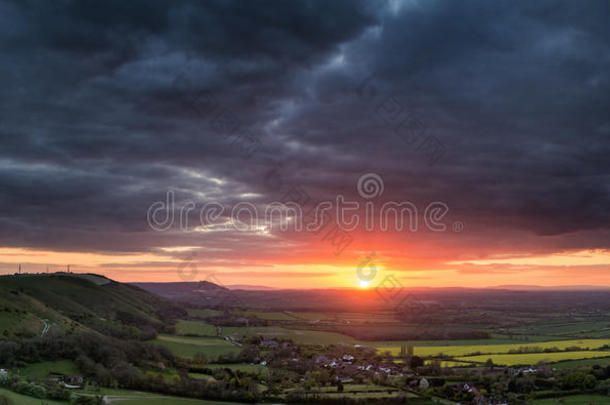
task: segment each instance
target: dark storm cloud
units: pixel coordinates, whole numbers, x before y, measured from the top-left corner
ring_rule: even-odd
[[[607,232],[610,222],[608,211],[610,107],[608,2],[486,2],[222,1],[190,2],[15,1],[1,3],[0,60],[1,99],[0,200],[1,245],[83,250],[138,251],[173,245],[241,246],[244,257],[269,244],[261,235],[154,233],[147,230],[146,211],[152,202],[164,199],[167,189],[175,190],[177,200],[234,202],[253,192],[256,204],[277,199],[282,193],[265,185],[265,173],[278,164],[284,186],[302,185],[318,198],[332,198],[337,192],[353,196],[359,173],[377,172],[386,180],[386,199],[444,202],[473,229],[511,229],[543,235],[558,235],[588,230]],[[391,96],[424,125],[427,132],[447,148],[442,160],[431,166],[422,152],[402,141],[376,111]],[[262,146],[251,157],[220,133],[209,110],[193,108],[192,97],[214,103],[213,111],[226,111],[259,139]],[[378,95],[373,101],[361,98],[356,90],[370,76]]]

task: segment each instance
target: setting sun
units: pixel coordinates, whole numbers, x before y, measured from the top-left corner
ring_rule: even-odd
[[[370,286],[370,282],[369,281],[361,280],[359,283],[359,287],[362,288],[368,288]]]

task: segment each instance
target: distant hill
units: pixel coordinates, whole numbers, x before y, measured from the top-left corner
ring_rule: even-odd
[[[266,291],[277,290],[277,288],[264,286],[256,285],[245,285],[238,284],[234,285],[228,285],[225,287],[231,290],[238,290],[257,291]]]
[[[521,291],[610,291],[610,286],[577,285],[569,286],[548,286],[526,285],[501,285],[497,286],[489,287],[491,289],[501,289]]]
[[[222,292],[230,291],[225,287],[221,286],[208,281],[200,281],[198,282],[169,282],[165,283],[161,282],[157,283],[132,283],[131,285],[138,287],[155,294],[172,299],[179,299],[185,296],[188,296],[192,294]]]
[[[145,283],[135,284],[149,291],[192,307],[211,308],[222,310],[230,308],[271,311],[305,311],[362,312],[393,310],[400,308],[431,306],[446,308],[458,307],[471,300],[485,303],[489,310],[500,308],[519,309],[523,311],[530,310],[531,302],[543,302],[559,311],[570,311],[574,309],[574,301],[587,308],[598,308],[600,303],[610,299],[610,289],[588,289],[580,287],[562,290],[550,287],[528,290],[521,286],[504,286],[492,288],[449,288],[413,287],[392,289],[385,287],[376,287],[368,289],[341,288],[327,289],[247,289],[242,286],[232,286],[228,288],[206,281],[202,282]]]
[[[0,276],[0,335],[7,337],[15,336],[24,337],[45,334],[68,334],[84,330],[93,330],[103,334],[123,338],[144,338],[157,332],[166,330],[174,317],[182,315],[184,311],[170,301],[132,285],[119,283],[102,276],[93,274],[55,273],[53,274],[29,274],[5,276]]]

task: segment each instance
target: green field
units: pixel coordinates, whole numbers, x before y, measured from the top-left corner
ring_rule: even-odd
[[[536,405],[605,405],[610,404],[610,396],[592,395],[576,395],[574,396],[570,396],[558,398],[544,399],[536,400],[531,404]]]
[[[217,329],[215,326],[202,321],[196,321],[178,320],[175,327],[177,335],[207,336],[217,336]]]
[[[293,318],[291,319],[301,319],[313,321],[318,320],[331,320],[336,318],[334,314],[330,313],[318,312],[298,312],[286,311],[284,312]]]
[[[106,396],[110,404],[133,405],[146,405],[150,404],[157,405],[244,405],[240,403],[205,400],[168,396],[155,393],[121,389],[113,389],[103,388],[98,392],[88,392],[86,393]],[[15,405],[21,405],[20,403]],[[38,402],[36,405],[40,405]]]
[[[296,343],[307,344],[335,344],[340,342],[347,343],[361,343],[355,339],[348,336],[337,333],[331,332],[308,330],[295,330],[272,326],[270,327],[223,327],[223,335],[228,335],[238,339],[244,336],[249,336],[258,335],[269,338],[276,337],[276,338],[291,339]]]
[[[566,360],[576,360],[606,356],[610,356],[610,352],[604,351],[575,351],[571,352],[539,353],[517,354],[495,354],[471,356],[459,357],[455,358],[458,360],[472,361],[484,363],[490,358],[494,364],[510,366],[517,365],[533,365],[539,363],[539,362],[550,363]]]
[[[198,353],[202,353],[210,360],[216,359],[219,355],[231,353],[239,353],[242,349],[230,343],[221,338],[213,337],[186,337],[182,336],[161,334],[154,340],[151,343],[159,344],[169,349],[174,355],[185,358],[192,358]]]
[[[521,348],[539,348],[543,349],[556,347],[561,350],[571,347],[579,347],[583,349],[595,349],[610,344],[610,339],[575,339],[571,340],[557,340],[544,342],[526,343],[495,344],[483,345],[453,345],[431,346],[414,346],[414,354],[420,356],[436,356],[441,354],[453,356],[463,356],[478,353],[495,353],[499,354],[506,353],[510,350],[517,350]],[[394,355],[399,355],[401,346],[389,346],[387,347],[377,347],[381,351],[389,351]]]
[[[58,361],[50,361],[32,364],[28,365],[18,370],[20,374],[33,379],[44,379],[48,374],[55,373],[53,374],[75,375],[79,375],[80,373],[73,362],[69,360],[62,360]]]
[[[221,368],[228,368],[235,371],[238,370],[246,372],[253,372],[255,373],[269,370],[264,366],[255,364],[241,363],[237,363],[235,364],[208,364],[208,367],[212,369]]]
[[[40,404],[49,405],[65,405],[69,402],[64,402],[49,400],[45,399],[43,400],[36,398],[26,396],[12,392],[2,388],[0,388],[0,395],[7,397],[13,405],[42,405]]]
[[[526,334],[531,333],[540,333],[556,335],[583,334],[595,331],[604,332],[610,335],[610,323],[607,321],[600,320],[602,321],[587,321],[565,322],[558,322],[538,323],[517,328],[512,329],[513,331]]]
[[[156,397],[152,396],[142,398],[136,397],[129,397],[109,398],[113,404],[136,405],[241,405],[234,402],[228,402],[212,401],[191,399],[174,397],[164,397],[160,396]]]
[[[205,318],[213,316],[221,315],[224,312],[220,311],[211,309],[188,309],[187,312],[189,316]]]
[[[299,312],[285,311],[284,314],[291,317],[291,319],[296,319],[312,321],[323,320],[330,320],[338,322],[351,322],[380,323],[380,322],[387,323],[400,323],[392,312],[373,312],[369,313],[355,312],[342,312],[334,313],[330,312],[326,313],[322,312]]]
[[[253,311],[246,311],[244,312],[233,312],[237,315],[248,317],[254,316],[260,319],[266,320],[285,321],[294,321],[296,318],[284,312],[275,312]]]
[[[583,366],[590,366],[599,365],[603,367],[610,366],[610,357],[605,357],[606,358],[592,359],[584,359],[578,360],[564,361],[553,364],[553,367],[560,369],[575,368]],[[610,356],[610,352],[608,352],[609,356]]]

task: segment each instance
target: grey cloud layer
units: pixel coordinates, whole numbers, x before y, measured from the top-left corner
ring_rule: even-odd
[[[285,184],[301,184],[319,198],[331,198],[338,192],[354,196],[356,178],[363,172],[377,172],[386,179],[386,199],[424,201],[443,200],[475,231],[492,234],[495,227],[553,236],[593,229],[605,246],[609,229],[610,121],[610,35],[608,2],[462,2],[246,1],[169,2],[18,1],[1,3],[1,62],[0,237],[1,245],[86,250],[141,251],[164,245],[227,244],[226,235],[158,235],[146,230],[145,210],[172,188],[179,199],[236,201],[242,193],[260,193],[257,203],[278,199],[263,183],[271,162],[280,162]],[[404,144],[375,113],[375,107],[358,97],[355,89],[373,73],[379,97],[394,96],[447,148],[443,160],[431,167],[421,153]],[[250,158],[210,127],[210,117],[185,107],[185,94],[174,86],[177,77],[188,79],[187,95],[210,94],[261,140],[263,147]],[[268,242],[251,235],[231,235],[254,253]]]

